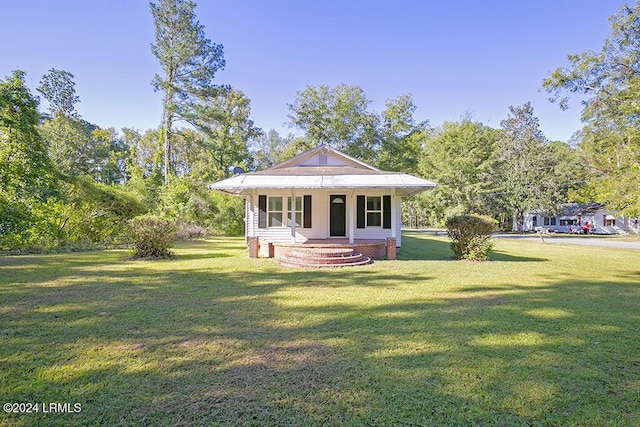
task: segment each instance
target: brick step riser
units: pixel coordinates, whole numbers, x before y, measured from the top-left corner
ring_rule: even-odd
[[[293,256],[290,254],[284,256],[283,259],[292,262],[296,262],[314,264],[343,264],[347,263],[356,262],[364,258],[362,254],[357,253],[347,257],[327,257],[309,256],[305,257]]]
[[[350,256],[354,255],[354,250],[351,249],[347,250],[341,250],[335,251],[319,250],[315,251],[309,250],[293,250],[286,255],[296,257],[312,257],[335,258],[341,258]]]
[[[360,266],[372,263],[370,257],[366,257],[360,261],[351,263],[329,264],[307,264],[301,263],[289,262],[283,259],[279,260],[282,266],[296,268],[338,268],[343,267]]]

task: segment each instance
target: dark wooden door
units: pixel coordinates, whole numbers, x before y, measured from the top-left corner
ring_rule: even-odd
[[[330,195],[330,236],[341,237],[346,236],[346,195]]]

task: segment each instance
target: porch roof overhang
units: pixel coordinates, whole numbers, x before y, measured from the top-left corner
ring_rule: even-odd
[[[210,189],[238,196],[249,195],[255,190],[268,189],[396,189],[396,195],[405,196],[417,194],[433,188],[437,185],[430,181],[403,173],[380,171],[373,171],[350,173],[295,174],[290,171],[283,171],[283,173],[273,173],[266,174],[259,172],[238,175],[210,185]]]

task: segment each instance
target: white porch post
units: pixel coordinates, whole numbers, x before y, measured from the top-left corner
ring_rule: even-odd
[[[291,190],[291,208],[292,209],[287,209],[287,215],[292,219],[286,219],[290,221],[291,237],[291,242],[296,244],[296,218],[295,214],[296,208],[296,193],[294,187]],[[286,207],[288,208],[288,203]]]
[[[391,191],[391,237],[393,238],[397,238],[396,225],[397,217],[398,213],[396,207],[396,203],[397,199],[396,194],[395,195],[396,191],[395,189]]]
[[[354,244],[355,226],[355,206],[353,198],[354,191],[352,189],[349,197],[348,210],[348,227],[349,225],[348,232],[349,244]]]
[[[247,237],[254,237],[255,235],[254,225],[255,213],[254,205],[255,197],[255,190],[252,190],[247,200],[248,202],[246,220],[246,225],[245,223]]]

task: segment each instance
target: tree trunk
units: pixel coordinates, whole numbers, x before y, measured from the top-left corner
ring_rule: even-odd
[[[523,233],[524,231],[524,212],[517,211],[517,230],[519,233]]]
[[[165,185],[168,183],[170,167],[171,150],[170,131],[169,127],[170,125],[170,120],[165,120],[164,141],[164,181]]]
[[[163,123],[162,123],[164,134],[164,141],[163,145],[164,151],[164,182],[165,186],[168,183],[170,170],[171,148],[171,136],[172,114],[169,110],[169,100],[171,95],[168,92],[165,97],[163,108]]]

